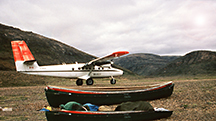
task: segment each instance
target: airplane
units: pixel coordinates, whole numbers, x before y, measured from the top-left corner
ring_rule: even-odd
[[[12,48],[16,69],[16,71],[26,74],[38,75],[45,76],[52,76],[56,77],[73,78],[77,79],[76,82],[77,86],[79,86],[83,85],[83,80],[86,80],[86,84],[89,85],[93,85],[94,81],[93,82],[93,78],[100,78],[111,77],[110,83],[112,84],[116,84],[116,79],[115,81],[114,76],[119,76],[123,74],[123,71],[119,69],[115,68],[114,69],[111,65],[114,63],[111,61],[113,59],[129,53],[128,51],[118,51],[108,55],[101,57],[95,59],[91,61],[86,63],[82,63],[68,64],[57,65],[39,66],[37,62],[28,47],[24,40],[20,41],[11,41]]]

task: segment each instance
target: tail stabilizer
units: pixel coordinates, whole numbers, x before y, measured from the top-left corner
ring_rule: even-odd
[[[29,71],[33,69],[35,69],[39,67],[36,61],[28,47],[26,43],[24,42],[26,41],[11,41],[12,48],[15,64],[17,72],[18,71]]]

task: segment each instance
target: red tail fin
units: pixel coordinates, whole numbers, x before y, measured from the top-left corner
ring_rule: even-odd
[[[24,42],[26,41],[11,41],[12,49],[14,57],[14,61],[16,62],[17,61],[26,61],[35,60],[35,59],[29,49],[26,43]]]

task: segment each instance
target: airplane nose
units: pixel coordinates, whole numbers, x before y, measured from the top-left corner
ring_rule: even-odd
[[[124,72],[121,70],[120,69],[120,73],[122,76]]]
[[[115,76],[119,76],[123,75],[123,71],[119,69],[115,69]],[[114,75],[113,74],[113,76],[114,76]]]

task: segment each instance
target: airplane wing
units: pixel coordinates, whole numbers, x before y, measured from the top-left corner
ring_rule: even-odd
[[[111,54],[107,55],[103,57],[97,58],[87,63],[85,66],[88,66],[93,64],[105,62],[113,59],[121,56],[130,53],[127,51],[117,51],[119,52],[115,52]]]
[[[89,73],[89,74],[81,76],[82,77],[78,77],[79,79],[83,79],[86,80],[90,78],[90,74],[91,74],[93,68],[92,67],[95,65],[99,65],[97,66],[101,65],[106,64],[111,62],[108,61],[113,59],[129,53],[128,51],[117,51],[119,52],[115,52],[111,54],[107,55],[106,56],[95,59],[85,64],[83,67],[92,68],[91,69]]]

